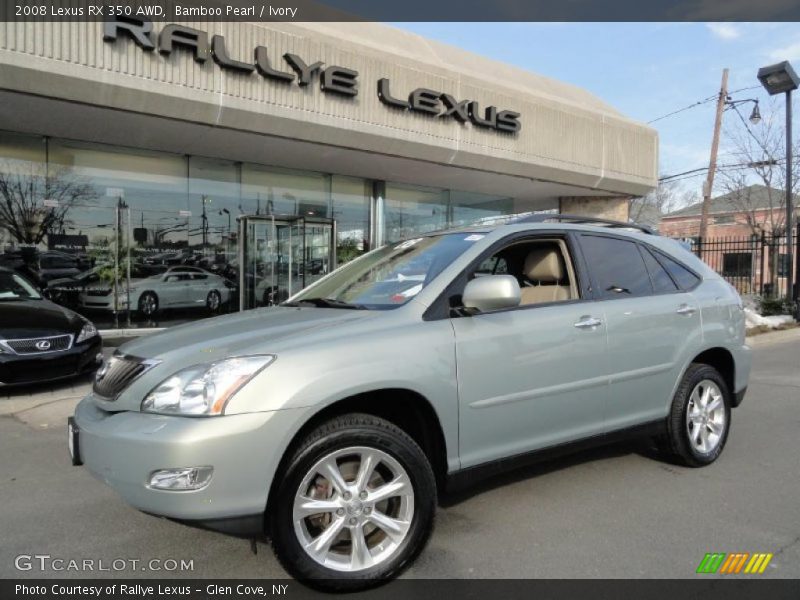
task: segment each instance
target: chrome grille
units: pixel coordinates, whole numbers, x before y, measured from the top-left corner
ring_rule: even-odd
[[[73,336],[66,334],[64,335],[23,339],[18,339],[6,340],[4,343],[16,353],[21,355],[38,354],[67,350],[71,347]]]
[[[152,364],[135,357],[125,356],[113,356],[98,370],[92,390],[98,395],[109,400],[113,400],[135,379],[147,370]]]

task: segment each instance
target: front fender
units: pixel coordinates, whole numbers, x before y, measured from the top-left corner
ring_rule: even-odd
[[[276,360],[236,394],[225,410],[225,414],[235,414],[290,409],[308,409],[301,412],[306,421],[323,409],[352,396],[383,389],[405,389],[420,395],[429,401],[441,424],[447,449],[448,461],[457,463],[458,433],[458,395],[453,330],[449,321],[420,322],[387,330],[361,334],[346,340],[330,340],[293,348],[284,352],[278,351]],[[299,423],[297,430],[305,423]]]

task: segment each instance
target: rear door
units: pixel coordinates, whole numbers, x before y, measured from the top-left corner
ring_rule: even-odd
[[[187,305],[191,290],[191,277],[190,273],[186,272],[171,270],[163,276],[162,282],[158,287],[157,292],[161,307],[174,307]]]
[[[685,346],[697,343],[696,336],[700,335],[699,316],[691,294],[680,289],[648,249],[634,240],[603,234],[581,234],[581,247],[591,275],[593,290],[605,316],[608,337],[609,393],[605,416],[608,431],[612,431],[665,417],[676,380],[681,372]]]
[[[187,303],[192,306],[200,306],[205,305],[209,291],[213,288],[212,283],[209,278],[209,274],[199,271],[194,271],[190,273],[192,278],[190,289],[190,293],[187,299]],[[216,277],[212,279],[216,282]]]

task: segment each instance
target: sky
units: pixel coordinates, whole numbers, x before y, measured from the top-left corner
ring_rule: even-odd
[[[715,111],[715,99],[720,87],[723,67],[729,68],[729,91],[743,90],[732,95],[734,99],[758,98],[763,112],[770,112],[770,98],[755,77],[759,67],[790,59],[800,71],[800,27],[795,23],[417,23],[394,23],[398,27],[583,88],[605,101],[626,116],[646,123],[699,101],[713,100],[650,124],[659,132],[661,176],[670,175],[708,166]],[[719,162],[739,162],[723,132]],[[688,191],[701,190],[705,174],[680,181],[679,185]],[[777,118],[783,118],[783,98],[771,102]],[[749,116],[752,105],[744,104],[739,107],[745,118]],[[739,119],[733,112],[726,112],[723,120]],[[798,102],[792,102],[798,115]]]

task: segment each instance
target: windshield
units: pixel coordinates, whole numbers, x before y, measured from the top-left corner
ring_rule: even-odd
[[[0,301],[7,300],[16,300],[39,299],[42,297],[34,286],[21,276],[15,273],[0,271]]]
[[[388,245],[355,260],[325,279],[303,291],[284,305],[295,306],[305,303],[334,308],[392,309],[405,304],[417,294],[476,241],[482,238],[483,234],[447,234],[412,239]]]

